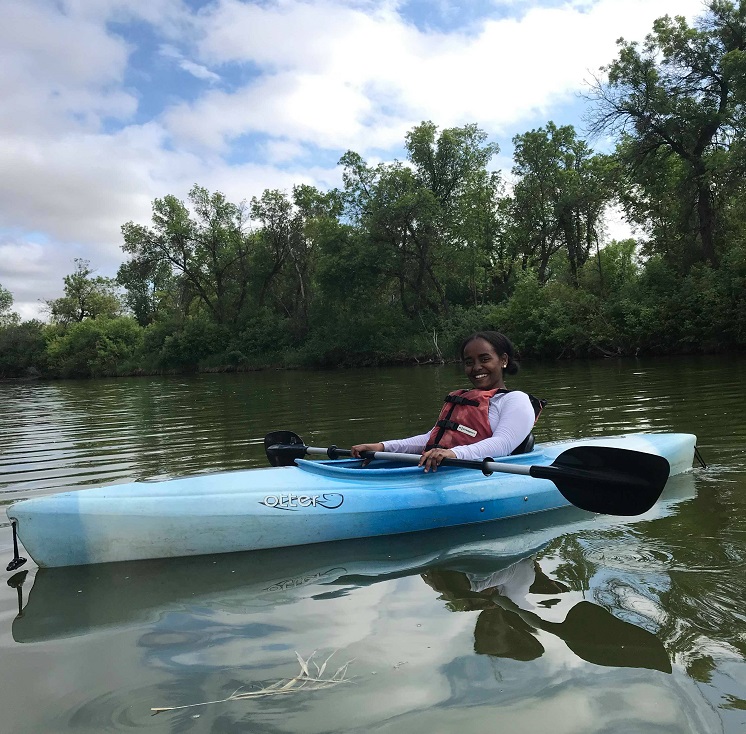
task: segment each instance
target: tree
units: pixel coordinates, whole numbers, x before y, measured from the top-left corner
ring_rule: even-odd
[[[130,222],[122,226],[124,241],[122,249],[133,257],[120,272],[120,281],[127,285],[130,300],[140,303],[148,293],[155,294],[172,285],[178,285],[178,301],[184,314],[188,314],[195,302],[205,309],[215,323],[221,325],[234,323],[239,318],[247,298],[252,238],[246,230],[247,214],[244,205],[231,204],[220,191],[211,195],[204,187],[194,186],[189,193],[189,201],[194,211],[194,218],[185,204],[172,195],[153,201],[152,228]],[[138,318],[147,315],[151,305],[145,305]],[[172,282],[171,275],[178,279]]]
[[[5,288],[0,283],[0,327],[14,325],[18,323],[20,319],[17,313],[10,310],[13,304],[13,297],[10,291]]]
[[[708,12],[690,28],[683,16],[658,18],[643,45],[619,39],[620,52],[618,58],[602,70],[607,76],[606,81],[596,80],[592,95],[597,104],[592,123],[593,131],[613,131],[621,134],[622,140],[618,155],[636,191],[637,205],[627,207],[638,222],[647,218],[655,224],[661,214],[656,208],[661,199],[661,184],[665,183],[669,193],[678,201],[677,218],[673,223],[694,252],[677,254],[686,268],[693,259],[716,264],[723,246],[719,241],[721,208],[731,184],[740,177],[733,175],[730,153],[734,145],[742,145],[744,126],[743,74],[746,69],[746,4],[714,0],[708,4]],[[665,170],[665,179],[659,178],[661,169]]]
[[[261,275],[261,283],[258,296],[258,308],[265,307],[269,293],[273,294],[276,305],[287,314],[302,312],[304,324],[306,320],[309,296],[307,243],[304,236],[303,218],[286,194],[278,190],[265,190],[260,198],[251,199],[251,217],[262,225],[257,235],[257,251],[256,266]],[[274,288],[287,266],[293,271],[294,287],[290,291],[280,286]]]
[[[486,142],[486,134],[475,125],[439,131],[432,122],[423,122],[406,135],[407,165],[398,161],[370,168],[359,155],[350,150],[340,161],[344,168],[345,198],[348,216],[367,234],[371,266],[379,268],[393,287],[387,294],[396,299],[409,317],[447,313],[451,299],[465,290],[478,302],[475,293],[483,283],[485,269],[489,267],[494,233],[498,229],[485,221],[496,210],[482,205],[497,191],[498,178],[487,173],[486,166],[499,147]]]
[[[535,267],[541,284],[550,278],[549,266],[553,256],[562,250],[566,254],[572,284],[578,286],[578,272],[588,258],[593,246],[598,246],[603,214],[612,196],[607,174],[608,162],[604,156],[594,155],[586,143],[578,138],[572,125],[557,127],[551,120],[546,126],[514,137],[513,142],[515,146],[513,174],[516,179],[512,199],[512,223],[510,235],[516,242],[516,248],[521,254],[524,268]]]
[[[51,369],[62,377],[95,377],[117,374],[118,370],[125,368],[132,369],[134,360],[138,357],[143,338],[143,330],[131,316],[105,319],[87,319],[78,323],[73,323],[64,332],[50,339],[47,349],[47,358]]]
[[[65,325],[99,317],[113,318],[122,314],[122,304],[116,290],[116,282],[112,279],[100,276],[92,277],[93,272],[87,259],[75,258],[75,272],[64,277],[64,296],[46,302],[54,322]]]
[[[116,282],[125,289],[124,301],[141,326],[147,326],[156,320],[156,316],[172,309],[174,292],[178,290],[178,285],[171,269],[165,261],[148,258],[140,258],[134,257],[120,266],[117,273]]]
[[[260,198],[252,198],[251,217],[262,225],[256,233],[256,246],[254,269],[259,275],[257,286],[258,295],[257,304],[259,309],[271,306],[289,320],[295,337],[304,337],[308,329],[310,313],[315,295],[315,272],[319,254],[319,243],[335,235],[340,226],[338,219],[341,209],[340,195],[336,190],[324,193],[309,185],[294,186],[291,197],[278,190],[265,190]]]
[[[40,321],[32,320],[19,323],[6,324],[0,330],[0,378],[28,376],[38,376],[46,366],[44,326]]]

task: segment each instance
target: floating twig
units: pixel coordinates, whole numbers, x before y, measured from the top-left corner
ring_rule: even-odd
[[[334,674],[326,678],[322,677],[334,652],[329,655],[320,667],[313,658],[317,651],[314,651],[305,661],[297,651],[296,655],[301,669],[298,675],[289,679],[282,679],[264,686],[258,690],[244,692],[244,686],[240,686],[228,697],[221,699],[177,706],[151,708],[152,715],[168,711],[172,711],[233,701],[288,694],[302,689],[306,691],[317,691],[350,681],[346,676],[348,667],[352,659],[336,670]],[[312,675],[308,669],[311,662],[316,669],[316,674]]]

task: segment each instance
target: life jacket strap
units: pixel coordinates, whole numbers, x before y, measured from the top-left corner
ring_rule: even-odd
[[[458,405],[479,406],[479,401],[466,398],[459,395],[452,395],[450,394],[445,397],[444,402],[453,404]]]
[[[538,419],[541,413],[548,403],[547,399],[540,399],[529,393],[528,396],[534,410],[535,416],[535,424]]]
[[[444,419],[436,422],[436,426],[446,430],[458,431],[465,434],[473,437],[477,435],[477,431],[470,427],[451,420]]]

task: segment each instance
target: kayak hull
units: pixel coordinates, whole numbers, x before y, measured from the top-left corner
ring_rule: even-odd
[[[298,465],[199,475],[158,482],[140,482],[69,492],[21,501],[8,508],[8,517],[17,524],[19,537],[29,555],[42,568],[244,551],[404,533],[491,521],[554,509],[569,505],[551,481],[513,474],[494,474],[488,477],[476,470],[442,466],[437,472],[426,474],[417,466],[395,466],[381,461],[363,469],[358,460],[314,462],[298,460]],[[537,446],[532,453],[500,459],[516,465],[549,465],[564,450],[587,443],[646,452],[666,457],[674,475],[691,468],[696,437],[690,434],[629,434],[622,436],[555,442]]]

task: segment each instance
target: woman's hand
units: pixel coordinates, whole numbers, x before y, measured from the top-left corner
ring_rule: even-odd
[[[444,458],[457,458],[455,453],[451,450],[439,448],[434,448],[423,453],[419,462],[419,466],[424,466],[424,471],[427,472],[431,469],[435,472]]]
[[[365,451],[382,452],[384,451],[384,447],[383,443],[379,443],[359,444],[351,447],[351,455],[356,458],[361,458],[360,454]]]

